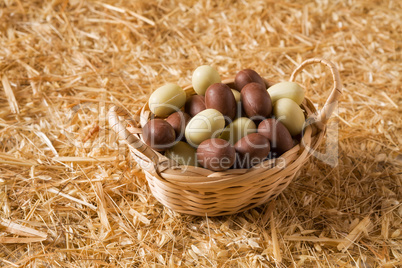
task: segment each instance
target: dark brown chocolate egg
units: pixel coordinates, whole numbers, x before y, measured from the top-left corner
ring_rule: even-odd
[[[225,116],[225,119],[231,119],[228,121],[232,121],[235,117],[237,108],[237,103],[233,94],[230,88],[226,84],[220,83],[214,83],[206,89],[205,98],[205,105],[207,109],[215,109],[222,113],[223,116]]]
[[[235,168],[249,168],[253,166],[262,162],[268,155],[270,151],[270,144],[268,139],[260,134],[256,133],[251,133],[253,134],[249,134],[238,141],[234,146],[237,155],[236,158]]]
[[[261,120],[265,118],[269,117],[272,111],[272,104],[271,99],[265,87],[258,83],[248,83],[242,90],[241,93],[241,99],[243,108],[246,114],[250,119],[255,120]]]
[[[204,96],[198,95],[193,95],[186,101],[185,106],[185,112],[189,114],[192,118],[193,117],[200,112],[206,109],[205,104],[205,100]]]
[[[171,147],[175,144],[175,140],[176,136],[173,127],[169,123],[162,119],[151,119],[143,128],[143,134],[142,132],[144,142],[149,146],[155,150],[159,151],[163,151]]]
[[[292,137],[289,132],[287,128],[279,121],[275,119],[271,118],[263,121],[259,124],[258,129],[258,133],[266,137],[270,141],[271,149],[274,152],[281,154],[293,148],[293,142]]]
[[[170,115],[166,120],[173,128],[175,132],[176,136],[176,138],[182,139],[183,136],[184,138],[184,134],[185,128],[188,123],[191,119],[190,115],[181,111],[179,111]]]
[[[233,165],[235,161],[236,155],[234,147],[230,143],[225,140],[217,138],[212,138],[214,139],[209,139],[204,141],[198,146],[197,151],[197,157],[198,163],[204,167],[213,171],[223,171],[229,169]]]
[[[246,85],[250,83],[255,82],[261,84],[266,90],[266,85],[263,79],[258,73],[253,70],[249,69],[245,69],[240,71],[236,74],[234,83],[235,87],[236,90],[241,91],[244,87]]]

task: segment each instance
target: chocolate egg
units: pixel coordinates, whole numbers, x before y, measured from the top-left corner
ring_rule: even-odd
[[[188,143],[180,141],[177,144],[165,151],[165,156],[175,161],[180,165],[197,166],[196,149],[191,146]]]
[[[254,165],[261,163],[268,155],[270,151],[270,144],[268,139],[260,134],[256,133],[251,133],[239,140],[234,146],[237,154],[235,166],[237,168],[249,168]]]
[[[186,99],[186,95],[183,89],[179,86],[175,84],[169,83],[159,88],[152,93],[148,101],[149,107],[152,113],[159,117],[165,117],[178,110],[185,104]]]
[[[248,134],[257,132],[257,129],[255,124],[253,121],[246,117],[241,117],[236,119],[225,128],[222,132],[220,136],[222,139],[229,141],[229,143],[234,144],[239,140]]]
[[[213,171],[223,171],[228,169],[234,164],[236,155],[234,147],[228,142],[222,139],[216,138],[212,138],[214,139],[209,139],[202,142],[199,146],[197,150],[197,157],[198,163],[204,167]]]
[[[218,111],[214,109],[206,109],[193,117],[187,125],[185,131],[185,136],[188,143],[193,146],[196,147],[205,140],[218,137],[222,131],[225,125],[225,120],[222,114]]]
[[[236,101],[236,102],[240,102],[241,100],[241,96],[240,92],[234,89],[231,89]]]
[[[237,103],[233,94],[230,88],[226,84],[220,83],[215,83],[208,87],[205,93],[205,105],[207,109],[215,109],[222,113],[223,117],[224,115],[228,121],[233,120],[236,115]]]
[[[282,98],[287,98],[291,99],[297,103],[299,105],[301,104],[304,98],[304,91],[303,89],[298,83],[294,82],[281,82],[272,86],[267,90],[270,96],[273,103]]]
[[[190,115],[181,111],[177,111],[179,112],[176,112],[167,117],[166,121],[170,124],[171,124],[174,130],[175,130],[176,138],[180,139],[181,140],[184,136],[184,130],[188,123],[191,119]]]
[[[269,95],[265,87],[258,83],[248,83],[242,90],[241,93],[241,99],[243,108],[246,114],[249,118],[253,120],[257,119],[261,120],[268,117],[271,113],[272,109],[272,103]]]
[[[296,102],[291,99],[286,98],[282,98],[277,100],[274,104],[273,112],[275,116],[289,131],[292,136],[297,135],[302,132],[305,120],[304,114],[301,108]]]
[[[279,121],[273,118],[269,118],[261,122],[258,127],[258,133],[266,137],[270,141],[271,151],[281,154],[293,148],[293,142],[292,137],[289,132],[287,128]]]
[[[200,112],[206,109],[205,104],[205,97],[200,95],[193,95],[186,101],[185,106],[185,112],[189,114],[192,118],[193,117]]]
[[[234,82],[235,88],[236,90],[241,91],[244,87],[246,85],[250,83],[255,82],[261,84],[266,90],[266,86],[265,83],[263,79],[258,73],[253,70],[249,69],[245,69],[240,71],[236,74]]]
[[[144,125],[142,134],[144,142],[149,146],[155,150],[159,151],[163,151],[171,147],[175,144],[175,140],[176,136],[173,127],[169,123],[162,119],[153,119],[148,122]]]
[[[211,85],[215,83],[220,83],[221,79],[218,72],[212,67],[208,65],[202,65],[204,66],[200,66],[193,72],[192,79],[192,85],[195,91],[198,95],[204,95],[207,88]]]

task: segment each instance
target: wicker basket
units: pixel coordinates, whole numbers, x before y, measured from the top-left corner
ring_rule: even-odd
[[[147,104],[135,114],[137,121],[131,119],[126,111],[120,107],[114,106],[109,110],[109,124],[119,135],[122,140],[126,141],[134,158],[144,171],[151,190],[156,199],[167,207],[178,212],[201,216],[216,216],[232,214],[244,211],[272,200],[285,189],[297,174],[299,170],[308,159],[312,151],[316,149],[321,142],[326,132],[326,123],[333,111],[336,102],[341,94],[341,83],[338,71],[332,62],[320,59],[311,59],[304,62],[294,70],[290,80],[294,81],[295,77],[305,66],[315,63],[322,63],[331,70],[334,83],[334,87],[322,109],[318,114],[312,102],[306,97],[301,106],[309,123],[304,130],[302,142],[282,155],[279,159],[271,159],[249,169],[232,169],[222,172],[215,172],[200,167],[182,166],[148,147],[141,139],[141,129],[139,125],[143,126],[149,119],[151,115]],[[192,86],[184,88],[188,98],[195,93]],[[229,85],[233,84],[233,79],[229,79],[222,82]]]

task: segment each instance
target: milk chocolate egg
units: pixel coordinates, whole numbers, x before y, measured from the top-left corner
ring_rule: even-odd
[[[178,110],[185,104],[186,99],[186,95],[183,89],[179,86],[173,83],[169,83],[159,88],[152,93],[149,99],[149,108],[156,116],[161,117],[165,117]]]
[[[198,95],[204,95],[207,88],[211,85],[215,83],[220,83],[221,79],[218,72],[212,67],[208,65],[202,65],[204,66],[200,66],[193,72],[192,79],[192,85],[195,91]]]
[[[169,123],[162,119],[153,119],[148,121],[143,128],[142,136],[145,143],[149,146],[155,150],[159,151],[163,151],[171,147],[175,144],[175,140],[176,136],[173,127]]]
[[[168,116],[166,120],[168,123],[172,125],[173,129],[175,130],[176,138],[181,139],[184,137],[184,130],[188,123],[191,119],[190,115],[181,111],[178,111]]]
[[[202,142],[197,149],[197,157],[198,163],[204,167],[213,171],[223,171],[228,169],[234,164],[236,155],[234,147],[228,142],[222,139],[216,138],[212,138],[214,139],[209,139]]]
[[[281,154],[293,148],[293,142],[292,137],[289,132],[287,128],[279,121],[273,118],[269,118],[261,122],[258,127],[258,133],[266,137],[270,141],[271,151]]]
[[[239,91],[241,91],[245,85],[249,84],[250,83],[255,82],[261,84],[266,90],[266,86],[265,83],[263,79],[258,73],[253,70],[249,69],[245,69],[240,71],[236,74],[234,83],[235,85],[235,89]]]
[[[192,118],[193,117],[200,112],[206,109],[205,104],[205,97],[200,95],[193,95],[186,101],[185,106],[185,112],[189,114]]]
[[[236,153],[236,159],[235,168],[249,168],[253,166],[262,162],[268,155],[270,151],[270,144],[267,138],[257,133],[251,133],[238,141],[234,146]]]
[[[220,83],[215,83],[208,87],[205,93],[205,105],[207,109],[215,109],[222,113],[222,115],[231,121],[233,120],[236,114],[237,104],[234,96],[230,88],[226,84]]]
[[[266,118],[271,114],[272,108],[272,103],[269,95],[265,87],[258,83],[248,83],[242,90],[241,93],[241,100],[243,108],[247,116],[252,120],[257,119],[262,119]]]

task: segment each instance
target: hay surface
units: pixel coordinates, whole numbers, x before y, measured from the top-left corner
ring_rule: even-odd
[[[3,0],[0,6],[0,267],[146,267],[150,266],[247,267],[400,267],[402,263],[402,164],[402,112],[402,10],[401,1],[216,1],[127,1],[41,1]],[[276,81],[287,80],[298,63],[310,57],[326,58],[338,64],[344,84],[344,94],[333,122],[339,126],[339,164],[334,168],[313,157],[301,174],[274,202],[237,215],[214,218],[181,215],[164,208],[152,197],[143,174],[123,146],[119,146],[105,119],[110,104],[119,104],[134,112],[145,102],[149,93],[167,81],[188,85],[193,69],[202,64],[213,64],[225,78],[244,68],[253,68],[267,78]],[[312,84],[307,94],[315,103],[323,104],[331,86],[330,75],[322,67],[309,68],[299,80],[304,85]]]

